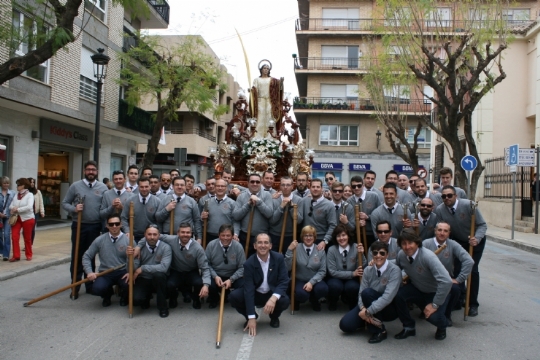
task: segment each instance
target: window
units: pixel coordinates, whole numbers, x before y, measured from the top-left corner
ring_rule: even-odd
[[[358,69],[359,50],[359,46],[327,46],[323,45],[321,49],[322,58],[321,63],[322,68],[333,69]]]
[[[359,30],[359,8],[323,8],[322,13],[323,21],[322,23],[325,30],[330,29],[353,30]]]
[[[105,22],[106,14],[106,5],[107,1],[105,0],[85,0],[85,9],[95,16],[103,22]]]
[[[340,102],[346,100],[350,101],[358,99],[358,85],[350,85],[342,84],[344,85],[332,84],[321,84],[321,100],[326,103],[327,102],[333,103]]]
[[[429,98],[429,97],[433,98],[434,96],[434,89],[431,87],[426,85],[423,89],[424,97],[424,104],[431,104],[432,102]]]
[[[125,169],[124,164],[124,156],[115,154],[111,154],[110,167],[110,174],[111,178],[113,173],[113,172],[117,170],[121,170]],[[110,179],[112,182],[112,178]]]
[[[6,162],[0,161],[0,176],[8,176],[8,167],[11,156],[10,156],[12,151],[10,147],[9,140],[9,139],[4,137],[0,137],[0,145],[2,145],[6,146],[6,149],[4,153],[5,157],[5,161]],[[0,160],[4,160],[4,159],[0,158]]]
[[[438,8],[427,15],[429,20],[425,22],[427,27],[451,27],[451,8]]]
[[[410,98],[410,90],[409,86],[401,85],[391,85],[387,86],[384,86],[383,90],[385,98],[405,100],[409,100]]]
[[[530,20],[530,9],[509,9],[507,10],[503,10],[503,20],[511,24],[519,24]]]
[[[320,130],[319,145],[342,146],[358,146],[358,126],[338,125],[321,125]]]
[[[12,22],[13,28],[12,51],[12,56],[24,56],[30,51],[34,50],[43,43],[46,39],[48,28],[43,24],[39,24],[33,19],[18,10],[13,10]],[[48,60],[40,64],[27,70],[22,74],[39,81],[46,83],[48,83],[49,69],[50,60]]]
[[[81,51],[81,60],[80,77],[80,81],[79,96],[90,101],[96,102],[97,98],[97,83],[95,80],[94,70],[94,66],[91,57],[94,53],[88,49],[82,46]],[[102,105],[104,101],[103,92],[102,94],[101,101]]]
[[[384,24],[386,26],[407,26],[413,24],[413,19],[411,8],[404,7],[398,10],[387,10],[386,12]]]
[[[417,139],[418,147],[421,148],[430,148],[431,144],[431,130],[426,128],[422,128],[419,134]],[[411,126],[408,130],[408,137],[407,141],[412,145],[414,142],[414,135],[416,130],[416,126]]]

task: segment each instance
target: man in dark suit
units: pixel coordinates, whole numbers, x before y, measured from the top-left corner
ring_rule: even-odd
[[[229,296],[229,300],[232,306],[241,314],[245,317],[247,321],[244,325],[244,331],[249,328],[249,335],[256,336],[256,322],[258,315],[255,310],[255,307],[264,307],[263,311],[271,317],[270,326],[274,328],[279,328],[279,317],[284,310],[289,306],[290,301],[286,293],[289,283],[289,279],[285,265],[283,256],[277,252],[271,251],[272,243],[269,235],[262,233],[257,236],[254,246],[256,253],[246,260],[244,264],[244,284],[243,288],[235,289]]]

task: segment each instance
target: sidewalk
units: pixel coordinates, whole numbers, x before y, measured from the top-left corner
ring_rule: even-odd
[[[23,253],[20,261],[12,263],[0,261],[0,281],[6,280],[11,278],[29,273],[56,265],[69,262],[70,258],[71,244],[70,240],[71,232],[70,223],[58,225],[46,226],[37,229],[34,247],[33,248],[34,255],[32,261],[25,261]],[[487,240],[515,247],[536,254],[540,254],[540,235],[525,233],[515,232],[515,239],[511,241],[511,230],[488,225]],[[66,274],[67,280],[70,274]],[[23,242],[21,238],[21,246]]]

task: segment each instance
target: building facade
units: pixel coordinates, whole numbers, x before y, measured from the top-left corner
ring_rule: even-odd
[[[296,25],[296,34],[298,53],[293,55],[297,83],[300,96],[293,101],[294,112],[308,147],[315,150],[315,163],[313,167],[313,177],[324,179],[325,171],[333,171],[339,180],[348,183],[353,175],[364,175],[366,170],[373,170],[378,174],[376,186],[383,185],[385,172],[391,169],[408,175],[412,175],[412,168],[402,159],[394,154],[384,135],[384,128],[378,123],[374,106],[370,99],[362,77],[369,71],[371,59],[368,42],[373,33],[372,25],[376,19],[375,1],[318,1],[298,0],[299,18]],[[431,110],[431,104],[421,97],[399,95],[397,105],[402,113],[409,113],[411,120],[417,114],[428,114]],[[419,139],[419,164],[428,169],[431,134],[423,129]],[[416,124],[412,120],[409,132],[411,140]]]
[[[82,164],[93,157],[97,86],[91,57],[101,47],[110,58],[105,79],[102,87],[99,178],[110,177],[113,170],[124,169],[135,161],[137,143],[147,139],[150,115],[139,109],[135,112],[140,117],[130,116],[122,110],[121,89],[116,82],[119,77],[121,65],[117,55],[125,47],[126,38],[123,33],[142,29],[167,28],[169,20],[169,6],[166,1],[148,0],[148,17],[140,18],[132,17],[129,11],[109,0],[87,0],[80,6],[79,17],[75,19],[75,32],[76,40],[57,52],[53,58],[0,86],[0,144],[6,145],[6,161],[0,164],[0,174],[11,178],[32,177],[38,179],[37,186],[43,193],[47,215],[62,216],[59,204],[68,185],[82,178]],[[27,13],[16,5],[16,1],[0,0],[3,5],[13,7],[13,17],[2,19],[2,26],[12,26],[16,30],[24,31],[26,26],[35,27],[33,14]],[[10,49],[0,49],[0,63],[10,58]],[[11,50],[16,54],[23,55],[26,48],[24,42],[19,48]]]

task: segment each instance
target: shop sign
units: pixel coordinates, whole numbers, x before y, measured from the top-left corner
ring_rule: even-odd
[[[81,148],[91,148],[93,143],[93,131],[84,128],[61,122],[42,118],[40,125],[40,139],[43,140],[58,144],[58,143]]]
[[[350,163],[349,166],[349,170],[352,171],[361,171],[359,172],[367,171],[371,169],[371,165],[369,164],[354,163]]]
[[[343,169],[343,164],[341,163],[320,163],[314,162],[312,165],[312,170],[333,170],[342,171]]]

